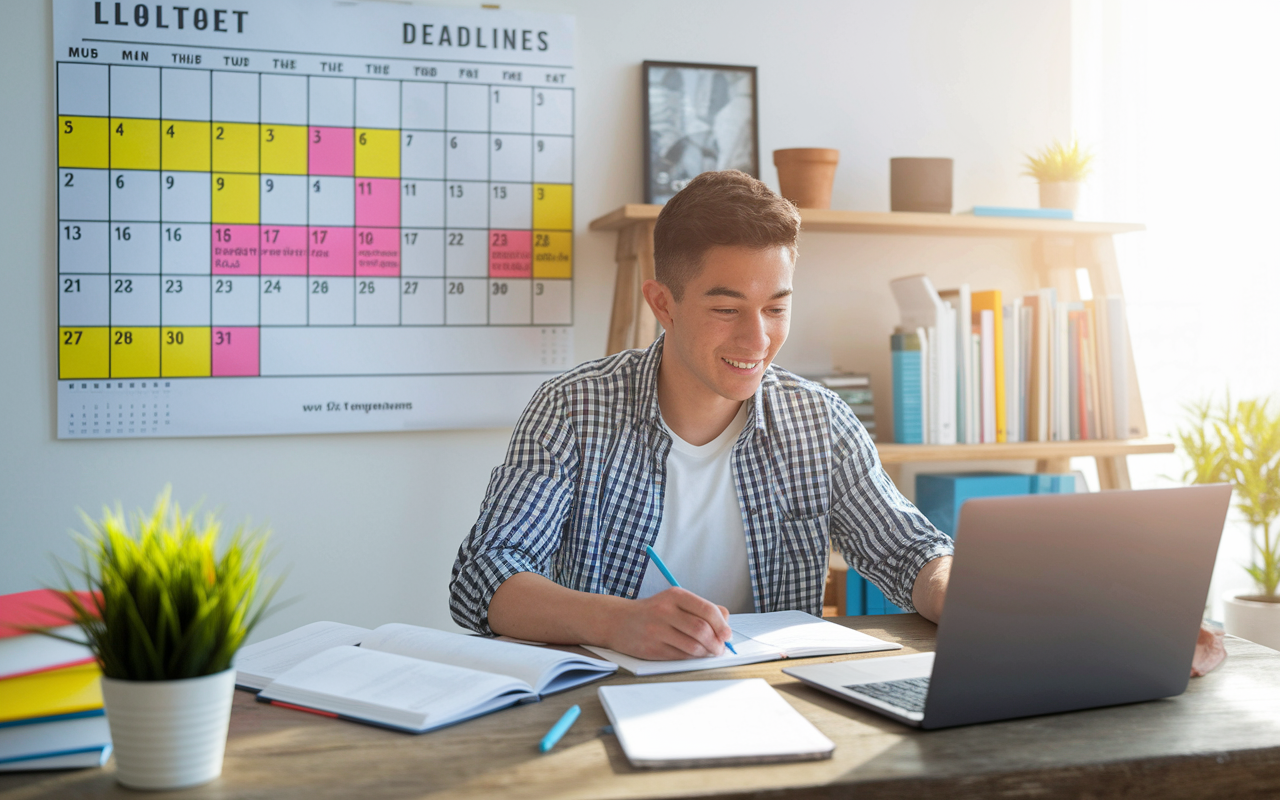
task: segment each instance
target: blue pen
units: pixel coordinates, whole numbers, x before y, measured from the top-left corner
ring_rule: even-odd
[[[539,743],[539,750],[544,753],[553,748],[574,723],[582,712],[579,705],[573,705],[565,713],[551,728]]]
[[[672,587],[681,588],[679,584],[655,551],[652,547],[647,545],[646,548],[647,555],[658,568],[664,577]],[[737,652],[731,642],[726,641],[724,644],[736,656]]]

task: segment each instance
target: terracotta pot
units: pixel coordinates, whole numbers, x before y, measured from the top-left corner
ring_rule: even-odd
[[[838,149],[814,148],[793,148],[773,151],[773,160],[778,171],[781,194],[801,208],[829,209],[835,173],[839,156]]]
[[[1043,182],[1039,183],[1040,208],[1057,208],[1068,209],[1074,212],[1078,204],[1080,183],[1072,181],[1062,181],[1058,182]]]
[[[1280,602],[1269,601],[1265,598],[1254,596],[1236,596],[1226,598],[1224,602],[1224,626],[1227,633],[1237,636],[1274,649],[1280,649]]]

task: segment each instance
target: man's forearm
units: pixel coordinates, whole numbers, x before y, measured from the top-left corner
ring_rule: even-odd
[[[585,593],[566,588],[538,574],[526,572],[517,574],[506,580],[493,595],[488,610],[489,626],[495,633],[528,640],[559,644],[591,644],[608,647],[609,619],[621,610],[617,605],[628,602],[614,596]]]
[[[921,615],[937,624],[940,619],[947,589],[952,558],[951,556],[942,556],[927,563],[918,573],[913,587],[912,598],[913,604]]]

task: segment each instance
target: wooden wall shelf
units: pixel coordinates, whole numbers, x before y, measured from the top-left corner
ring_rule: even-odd
[[[1050,235],[1065,236],[1085,236],[1108,235],[1146,230],[1142,224],[1016,218],[978,217],[968,214],[955,215],[907,212],[874,212],[820,209],[801,209],[802,230],[817,232],[958,236],[992,236],[1009,237]],[[642,204],[627,204],[591,222],[588,229],[595,231],[617,231],[638,223],[653,223],[657,218],[662,206]]]
[[[1173,453],[1175,449],[1174,443],[1145,440],[1075,440],[1055,442],[1018,442],[1014,443],[937,445],[884,443],[876,444],[882,464],[888,465],[917,462],[998,460],[1028,460],[1069,459],[1075,457],[1108,457],[1147,454]]]

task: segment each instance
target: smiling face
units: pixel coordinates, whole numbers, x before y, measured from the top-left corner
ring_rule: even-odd
[[[757,249],[733,246],[715,246],[704,252],[700,271],[686,282],[678,302],[668,287],[655,281],[646,282],[644,292],[666,333],[659,388],[660,400],[676,391],[686,401],[708,404],[708,410],[733,407],[754,395],[766,370],[787,338],[789,330],[794,251],[781,245]]]

